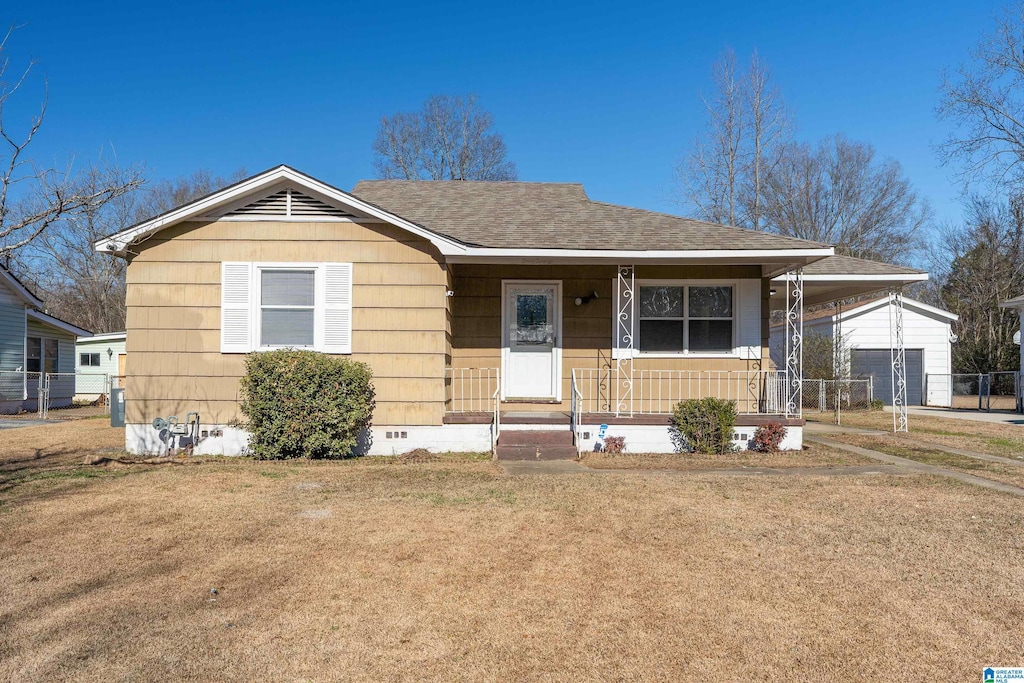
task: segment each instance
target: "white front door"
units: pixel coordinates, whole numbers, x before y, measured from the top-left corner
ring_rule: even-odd
[[[504,282],[503,311],[503,354],[504,398],[509,399],[561,400],[560,381],[561,285],[557,282],[535,283],[537,282]]]

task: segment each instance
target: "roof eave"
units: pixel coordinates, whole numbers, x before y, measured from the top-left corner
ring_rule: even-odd
[[[486,264],[491,263],[558,264],[567,263],[592,264],[630,264],[640,262],[648,264],[664,263],[669,264],[707,262],[761,265],[765,271],[764,276],[772,276],[834,255],[833,247],[790,249],[736,249],[714,250],[614,250],[507,248],[467,247],[462,253],[447,256],[446,261],[453,264],[466,263]]]
[[[63,330],[78,337],[92,337],[92,332],[76,326],[47,314],[37,310],[28,310],[27,315],[34,318],[40,322]]]

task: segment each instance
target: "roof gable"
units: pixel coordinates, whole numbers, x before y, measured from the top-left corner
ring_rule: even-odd
[[[460,245],[452,240],[287,166],[281,165],[236,183],[97,241],[94,246],[96,250],[124,254],[128,246],[174,224],[189,220],[214,220],[232,217],[225,215],[241,210],[241,215],[232,216],[243,220],[274,219],[315,220],[319,211],[321,219],[338,220],[379,220],[395,225],[430,241],[444,254],[460,251]],[[280,198],[295,200],[297,191],[300,206],[298,214],[294,203],[285,217],[275,212],[280,211]],[[346,216],[331,216],[330,211],[339,210],[346,212]],[[278,198],[268,199],[277,194]]]
[[[43,302],[34,294],[15,276],[8,270],[0,265],[0,284],[13,293],[15,297],[32,307],[39,308],[43,306]]]

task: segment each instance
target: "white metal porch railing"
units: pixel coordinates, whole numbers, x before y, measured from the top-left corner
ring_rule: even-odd
[[[719,371],[664,370],[634,369],[630,398],[624,402],[616,392],[620,389],[614,379],[614,369],[574,368],[572,372],[572,416],[590,413],[616,413],[616,406],[620,406],[619,414],[670,414],[677,403],[684,400],[712,397],[735,401],[738,414],[781,414],[786,411],[786,374],[775,370]]]
[[[494,400],[500,388],[500,373],[498,368],[459,368],[447,367],[445,371],[445,413],[490,412],[494,410]]]

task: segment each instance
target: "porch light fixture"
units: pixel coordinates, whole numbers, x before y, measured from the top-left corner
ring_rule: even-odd
[[[112,359],[113,353],[112,348],[107,347],[109,348],[106,350],[108,357],[108,359]]]
[[[575,305],[578,306],[589,303],[592,299],[597,299],[600,297],[596,291],[592,291],[592,293],[584,297],[579,297],[575,298]]]

